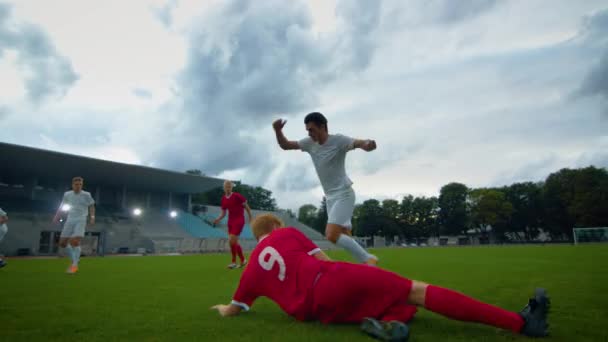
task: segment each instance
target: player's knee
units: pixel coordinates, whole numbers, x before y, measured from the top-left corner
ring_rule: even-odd
[[[344,227],[335,224],[329,223],[326,227],[325,231],[325,235],[328,240],[335,244],[336,244],[338,240],[342,234]]]
[[[340,234],[339,232],[336,232],[332,230],[328,229],[327,231],[326,229],[325,235],[328,240],[333,243],[336,244],[339,238]]]

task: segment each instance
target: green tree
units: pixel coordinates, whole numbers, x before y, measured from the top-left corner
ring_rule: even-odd
[[[506,197],[504,193],[495,189],[475,189],[470,192],[469,197],[471,212],[471,219],[473,226],[481,232],[485,232],[488,226],[492,227],[492,233],[499,239],[504,239],[508,224],[511,218],[513,207]]]
[[[559,239],[563,238],[567,231],[573,227],[575,223],[574,217],[568,213],[568,208],[572,201],[573,193],[572,189],[573,187],[575,170],[563,169],[558,172],[550,174],[546,180],[543,190],[543,205],[545,214],[544,219],[546,225],[545,227],[552,237]]]
[[[591,166],[583,169],[576,170],[576,174],[574,180],[574,188],[573,201],[569,207],[568,212],[575,217],[575,227],[589,227],[608,226],[608,170]]]
[[[382,201],[382,209],[383,215],[380,226],[380,230],[385,237],[391,240],[395,235],[399,235],[399,225],[398,220],[400,212],[400,208],[398,200],[387,199]]]
[[[591,166],[583,169],[563,169],[548,176],[543,187],[544,223],[551,236],[558,239],[564,238],[572,239],[572,227],[585,227],[604,226],[608,225],[608,174],[607,170]]]
[[[317,207],[311,204],[306,204],[302,206],[301,206],[298,211],[298,221],[299,221],[307,225],[312,227],[317,217]]]
[[[355,227],[354,233],[358,236],[373,236],[378,234],[382,229],[382,223],[384,214],[379,201],[374,199],[368,199],[356,208]]]
[[[272,196],[272,191],[263,188],[259,186],[253,187],[245,184],[237,183],[238,184],[234,187],[234,191],[240,193],[248,200],[249,206],[253,209],[268,211],[273,211],[277,210],[276,200]]]
[[[316,230],[322,234],[325,234],[325,229],[328,221],[327,204],[326,197],[323,197],[315,218],[311,227]]]
[[[442,231],[447,234],[454,235],[463,234],[467,229],[468,218],[467,211],[467,205],[466,201],[468,192],[466,185],[459,183],[449,183],[441,188],[438,201],[439,209],[439,215],[438,220]]]
[[[505,194],[506,198],[512,205],[513,211],[507,227],[509,232],[517,233],[516,238],[523,234],[525,240],[529,241],[535,239],[540,233],[539,229],[542,225],[543,210],[542,201],[542,184],[529,182],[517,183],[502,188],[501,191]]]
[[[271,191],[258,186],[255,187],[243,184],[239,182],[235,182],[235,185],[233,191],[240,193],[246,198],[249,205],[252,209],[268,211],[273,211],[277,210],[276,201],[272,196],[272,192]],[[221,205],[221,199],[224,193],[223,188],[222,187],[218,187],[201,194],[194,195],[192,200],[196,203],[218,206]]]
[[[412,201],[413,235],[416,238],[427,238],[433,235],[438,236],[438,231],[437,219],[438,211],[438,201],[437,197],[417,197]]]
[[[411,194],[403,197],[400,203],[399,207],[398,224],[399,230],[399,234],[402,238],[406,239],[410,239],[414,238],[415,232],[415,228],[414,226],[415,222],[415,218],[413,206],[414,198]]]

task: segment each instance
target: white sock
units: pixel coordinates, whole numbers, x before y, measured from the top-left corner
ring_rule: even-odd
[[[77,266],[79,262],[81,253],[81,247],[79,246],[75,247],[73,247],[74,254],[73,265],[75,265]]]
[[[68,244],[66,248],[65,248],[67,255],[73,263],[74,261],[74,251],[71,245]]]
[[[341,234],[336,243],[339,246],[343,248],[353,255],[358,261],[363,262],[367,262],[371,258],[375,258],[375,256],[371,255],[352,238],[345,234]]]

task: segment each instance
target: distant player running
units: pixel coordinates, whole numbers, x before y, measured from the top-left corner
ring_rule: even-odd
[[[237,267],[236,262],[236,255],[238,254],[240,261],[239,267],[244,267],[247,262],[245,259],[242,248],[238,242],[239,237],[245,225],[244,210],[247,211],[250,223],[252,218],[251,210],[247,203],[247,199],[239,193],[233,191],[233,185],[231,181],[226,180],[224,183],[224,190],[225,194],[222,198],[221,203],[221,207],[222,211],[220,216],[212,224],[217,225],[225,216],[228,210],[228,224],[229,242],[232,258],[232,262],[228,266],[229,269],[233,269]]]
[[[232,316],[250,308],[258,297],[267,297],[276,303],[288,314],[299,320],[316,320],[325,323],[361,323],[362,330],[373,337],[384,340],[408,340],[409,328],[405,325],[414,315],[419,306],[452,319],[480,323],[535,337],[546,336],[548,332],[547,316],[550,302],[543,289],[537,289],[535,296],[520,313],[511,312],[479,301],[452,290],[409,279],[382,269],[365,265],[331,261],[314,243],[295,228],[281,228],[282,222],[271,214],[257,216],[251,226],[258,243],[251,255],[251,260],[241,277],[239,285],[230,304],[212,306],[223,316]]]
[[[6,224],[8,221],[8,216],[6,212],[0,208],[0,241],[1,243],[4,237],[7,233],[8,232],[8,228]],[[7,263],[4,259],[0,258],[0,268],[4,267]]]
[[[352,226],[351,221],[355,204],[355,194],[352,188],[352,182],[346,174],[345,167],[345,158],[348,151],[358,148],[368,152],[376,149],[376,144],[374,140],[363,140],[351,138],[340,134],[328,134],[327,119],[320,113],[314,112],[307,115],[304,120],[309,137],[303,139],[299,141],[291,141],[286,138],[282,131],[287,121],[280,119],[273,122],[273,126],[279,146],[284,150],[294,150],[299,149],[310,154],[326,197],[328,220],[325,231],[326,238],[333,243],[345,249],[360,262],[375,265],[378,261],[377,257],[369,253],[354,240],[351,233]]]
[[[72,190],[65,192],[60,206],[53,220],[54,223],[58,223],[60,219],[62,211],[67,213],[67,217],[62,230],[59,243],[60,247],[65,248],[71,260],[71,264],[66,273],[74,274],[78,272],[78,268],[81,252],[80,242],[85,235],[85,231],[87,223],[87,216],[89,216],[89,224],[95,225],[95,202],[89,192],[82,190],[83,186],[83,177],[74,177],[72,180]]]

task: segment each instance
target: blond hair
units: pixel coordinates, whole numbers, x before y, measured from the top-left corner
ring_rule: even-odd
[[[274,215],[270,214],[262,214],[255,217],[251,224],[252,232],[255,238],[258,240],[263,236],[270,233],[273,230],[284,226],[284,224],[279,218]]]

